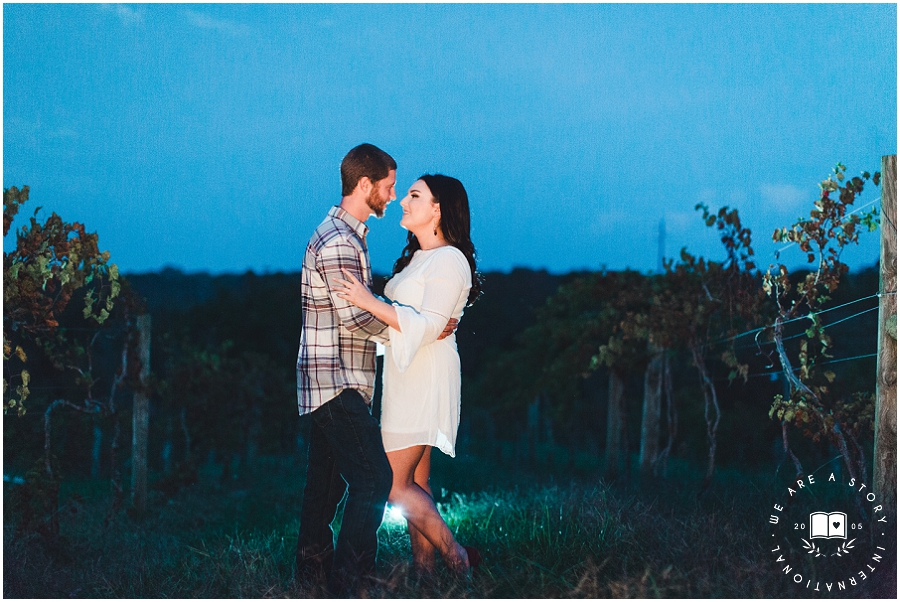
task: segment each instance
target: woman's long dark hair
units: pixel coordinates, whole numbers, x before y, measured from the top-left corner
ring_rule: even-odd
[[[472,285],[467,302],[469,306],[477,300],[482,291],[481,286],[482,282],[481,275],[476,269],[476,252],[470,236],[470,217],[468,196],[461,182],[454,178],[440,174],[434,175],[425,174],[419,178],[428,186],[441,211],[440,226],[445,239],[464,254],[469,264],[472,274]],[[415,252],[421,248],[418,240],[413,233],[409,232],[407,238],[407,244],[393,267],[392,275],[396,275],[409,264]]]

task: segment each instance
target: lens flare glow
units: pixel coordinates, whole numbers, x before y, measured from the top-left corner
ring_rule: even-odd
[[[393,523],[397,523],[404,524],[406,521],[401,507],[388,505],[386,508],[385,519]]]

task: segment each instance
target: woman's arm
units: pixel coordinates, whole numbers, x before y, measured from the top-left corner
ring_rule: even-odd
[[[384,323],[398,331],[401,329],[396,310],[394,306],[379,299],[351,273],[342,268],[347,280],[336,277],[333,280],[336,285],[337,296],[368,312]]]
[[[462,267],[465,259],[447,251],[437,251],[438,255],[431,260],[423,273],[424,281],[424,291],[420,309],[402,305],[395,305],[398,320],[401,326],[400,332],[391,327],[387,329],[391,344],[391,355],[398,370],[403,373],[411,364],[419,349],[432,343],[440,338],[439,334],[445,320],[453,314],[463,292],[467,288],[468,266]]]
[[[450,324],[443,328],[447,320],[455,321],[451,317],[463,291],[467,290],[469,270],[464,258],[445,253],[435,258],[425,275],[425,289],[420,311],[408,306],[388,304],[377,298],[349,272],[345,273],[346,280],[335,278],[336,292],[342,299],[359,307],[390,326],[388,330],[392,357],[400,372],[405,372],[420,348],[448,336],[448,330],[452,331]]]
[[[374,296],[353,274],[342,268],[342,271],[349,280],[344,280],[336,276],[332,280],[336,296],[352,304],[369,313],[379,320],[397,331],[402,332],[397,310],[394,306]],[[441,340],[453,334],[458,324],[458,320],[450,317],[443,329],[437,337],[437,340]]]

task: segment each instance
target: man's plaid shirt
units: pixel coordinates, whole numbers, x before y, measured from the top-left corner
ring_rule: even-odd
[[[384,342],[387,326],[369,313],[336,296],[332,288],[334,277],[346,278],[341,269],[346,269],[371,289],[372,277],[366,241],[367,226],[336,205],[315,231],[307,246],[302,267],[301,297],[302,305],[302,328],[297,366],[297,390],[300,415],[310,413],[338,395],[343,389],[356,389],[370,402],[374,393],[376,341]]]

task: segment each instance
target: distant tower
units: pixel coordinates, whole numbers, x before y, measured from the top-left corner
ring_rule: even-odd
[[[658,250],[657,273],[664,273],[664,267],[663,263],[665,252],[665,238],[666,234],[664,217],[662,217],[659,222],[658,231]]]

